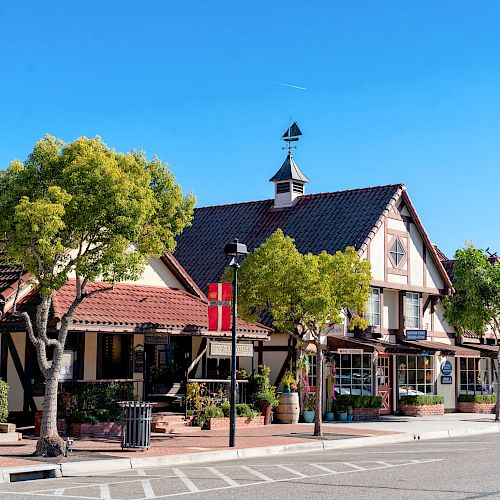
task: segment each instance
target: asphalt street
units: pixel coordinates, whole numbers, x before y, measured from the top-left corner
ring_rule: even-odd
[[[148,468],[88,476],[0,484],[0,499],[51,499],[59,498],[88,499],[108,499],[181,498],[202,500],[228,498],[248,499],[269,498],[276,500],[298,498],[389,499],[463,499],[500,498],[500,437],[496,434],[441,440],[425,440],[363,448],[283,455],[263,458],[209,463],[199,465],[161,468]]]

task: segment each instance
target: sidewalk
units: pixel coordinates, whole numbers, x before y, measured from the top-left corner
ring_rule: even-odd
[[[87,472],[162,465],[200,462],[208,460],[222,460],[269,455],[303,450],[356,447],[417,439],[427,439],[483,433],[500,432],[500,425],[494,422],[494,415],[462,414],[457,413],[434,417],[414,418],[389,416],[373,422],[346,422],[324,423],[324,434],[322,438],[313,437],[313,424],[285,425],[281,424],[262,427],[237,429],[236,449],[228,449],[228,431],[201,431],[197,433],[175,434],[153,434],[151,449],[145,451],[121,450],[119,438],[83,438],[74,440],[74,451],[69,457],[60,459],[41,459],[31,456],[35,450],[36,438],[27,436],[17,444],[0,445],[0,481],[9,479],[9,472],[14,468],[28,470],[33,467],[52,465],[65,475],[81,474]]]

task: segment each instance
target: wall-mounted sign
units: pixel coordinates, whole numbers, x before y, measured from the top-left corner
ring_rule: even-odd
[[[337,351],[340,354],[363,354],[363,349],[354,349],[342,348],[338,348]]]
[[[210,342],[209,347],[209,357],[231,357],[232,353],[232,346],[230,342]],[[236,353],[237,357],[253,357],[253,344],[249,343],[238,343],[236,347]]]
[[[160,345],[164,345],[169,344],[169,336],[167,335],[146,335],[144,338],[144,343],[147,344]]]
[[[134,361],[133,366],[134,370],[132,370],[136,373],[143,373],[144,371],[144,346],[140,345],[137,345],[134,349]]]
[[[65,350],[62,356],[62,364],[61,369],[59,375],[59,380],[74,380],[74,368],[76,360],[76,355],[77,355],[76,351],[72,350]]]
[[[441,384],[452,384],[452,376],[442,375],[441,378]]]
[[[452,366],[451,362],[447,360],[446,360],[441,363],[441,373],[446,376],[450,375],[451,374],[453,369]]]
[[[328,335],[332,335],[345,336],[346,332],[345,324],[332,324],[334,325],[329,325],[326,329],[326,334]]]
[[[423,341],[427,340],[427,330],[407,329],[405,332],[405,340],[410,341]]]
[[[429,358],[428,357],[430,356],[428,352],[424,351],[421,353],[422,358],[423,357]]]

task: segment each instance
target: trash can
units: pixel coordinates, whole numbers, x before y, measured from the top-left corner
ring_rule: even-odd
[[[150,447],[151,439],[151,431],[152,409],[156,403],[145,402],[141,401],[123,401],[117,403],[122,409],[122,440],[121,444],[122,448],[138,448],[145,450]]]

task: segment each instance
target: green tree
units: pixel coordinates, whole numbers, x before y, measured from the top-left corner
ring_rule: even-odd
[[[455,253],[454,282],[455,294],[445,301],[445,318],[455,329],[457,335],[462,335],[467,329],[482,337],[486,332],[491,331],[497,340],[500,334],[500,263],[495,259],[491,259],[485,251],[474,247],[471,243],[467,243],[464,248],[459,250]],[[499,376],[497,363],[495,367],[497,378],[497,401],[499,401]],[[500,404],[497,404],[496,415],[496,421],[500,419],[499,409]]]
[[[266,310],[271,314],[274,326],[278,331],[291,333],[300,340],[312,339],[316,346],[317,375],[315,428],[313,434],[321,436],[323,360],[321,334],[328,325],[343,322],[343,315],[349,311],[350,321],[349,327],[366,327],[366,321],[361,317],[368,299],[371,278],[370,265],[368,261],[360,259],[352,247],[346,248],[345,252],[338,252],[332,255],[324,251],[320,255],[307,254],[303,255],[297,249],[292,238],[287,238],[280,229],[273,234],[243,262],[239,274],[239,314],[250,320],[257,320]],[[224,278],[230,278],[229,272]]]
[[[89,139],[83,137],[69,143],[47,136],[37,143],[25,162],[13,161],[5,171],[0,172],[0,229],[7,261],[20,265],[29,274],[41,297],[34,324],[26,312],[22,313],[30,339],[35,347],[40,368],[46,382],[40,438],[37,444],[37,454],[56,456],[64,452],[65,446],[57,431],[57,390],[63,352],[71,320],[80,304],[93,295],[109,290],[116,282],[140,277],[148,257],[156,257],[175,248],[174,238],[191,221],[194,203],[193,195],[184,196],[166,164],[155,158],[149,161],[143,152],[119,153],[110,148],[99,138]],[[61,319],[57,336],[48,336],[47,326],[53,295],[71,277],[75,277],[75,293],[73,302]],[[109,287],[89,290],[89,284],[97,279],[109,283]],[[54,352],[50,361],[48,351]]]

